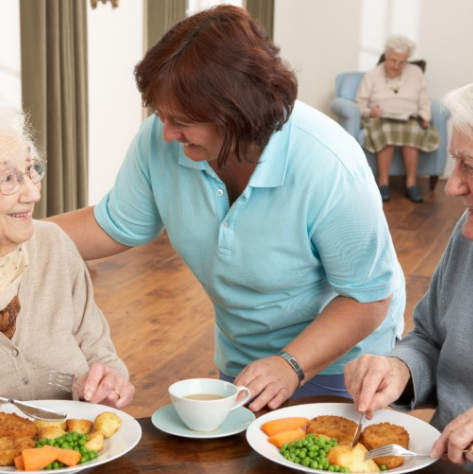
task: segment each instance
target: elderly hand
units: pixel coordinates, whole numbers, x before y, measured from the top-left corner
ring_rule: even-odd
[[[428,128],[430,125],[430,121],[424,120],[424,119],[420,117],[419,120],[421,127],[426,128]]]
[[[120,373],[116,370],[102,363],[95,363],[90,367],[89,372],[80,377],[77,384],[81,386],[82,398],[91,403],[99,403],[117,408],[122,408],[129,404],[133,399],[135,391],[135,387]]]
[[[382,108],[378,105],[376,105],[370,108],[370,117],[380,117],[382,114]]]
[[[436,459],[446,453],[450,461],[459,464],[465,464],[465,458],[473,463],[473,451],[469,448],[473,442],[473,408],[471,408],[458,416],[446,426],[438,440],[434,444],[431,451],[430,456]],[[463,450],[470,449],[464,456]]]
[[[345,366],[345,383],[347,390],[353,398],[356,406],[359,412],[367,412],[368,419],[371,419],[373,411],[379,408],[384,408],[394,401],[398,399],[403,392],[410,378],[410,372],[407,366],[403,362],[396,358],[371,355],[365,355],[353,361],[352,361]]]
[[[257,360],[249,364],[238,376],[233,383],[236,385],[242,385],[247,387],[255,398],[249,406],[249,409],[255,412],[267,405],[269,409],[276,409],[285,401],[290,398],[299,385],[299,381],[295,372],[283,358],[278,356],[273,356]]]

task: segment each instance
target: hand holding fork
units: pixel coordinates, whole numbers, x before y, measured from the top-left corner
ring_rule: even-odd
[[[73,398],[77,399],[81,398],[92,403],[100,403],[118,408],[124,407],[132,401],[135,390],[134,386],[121,374],[116,370],[104,364],[98,363],[94,363],[90,368],[88,373],[77,380],[76,375],[51,370],[50,372],[48,384],[55,386],[65,391],[73,394]]]

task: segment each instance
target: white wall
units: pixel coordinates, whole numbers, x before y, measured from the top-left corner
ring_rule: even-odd
[[[99,2],[96,8],[92,9],[88,1],[89,108],[89,204],[96,204],[100,199],[113,185],[117,173],[126,151],[142,120],[142,112],[140,95],[136,87],[133,74],[134,65],[143,57],[143,2],[135,0],[121,0],[118,8],[112,8],[112,4]]]
[[[365,70],[374,66],[383,50],[386,38],[393,33],[406,34],[418,44],[413,57],[427,60],[426,78],[429,92],[432,98],[440,99],[448,90],[473,82],[473,62],[471,58],[470,48],[473,43],[473,29],[470,22],[473,17],[473,2],[468,0],[298,0],[275,0],[275,41],[281,48],[282,55],[297,71],[299,82],[299,98],[330,115],[329,104],[334,95],[334,81],[337,73],[352,70]],[[445,174],[449,175],[453,166],[453,160],[448,160]]]

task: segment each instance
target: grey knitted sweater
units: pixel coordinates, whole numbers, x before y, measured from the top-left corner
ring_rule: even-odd
[[[416,307],[414,314],[415,327],[390,354],[404,361],[411,371],[414,389],[414,398],[409,406],[392,405],[396,408],[405,410],[423,407],[434,407],[435,411],[431,424],[441,431],[453,419],[473,406],[473,243],[464,237],[461,230],[465,218],[464,214],[457,224],[446,249],[434,273],[429,290]]]

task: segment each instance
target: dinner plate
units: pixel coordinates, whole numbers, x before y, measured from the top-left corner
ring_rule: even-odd
[[[326,471],[312,469],[287,460],[281,455],[276,447],[267,441],[268,437],[260,428],[266,421],[287,417],[305,417],[310,419],[322,415],[332,415],[344,417],[359,423],[359,414],[355,409],[353,404],[331,403],[319,403],[294,406],[273,411],[256,419],[249,427],[246,434],[248,442],[253,449],[262,456],[278,464],[297,470],[309,473],[321,473],[326,474]],[[363,428],[373,424],[388,422],[404,427],[408,431],[410,438],[409,449],[421,453],[428,453],[436,439],[440,436],[440,432],[428,423],[407,414],[388,409],[380,409],[375,412],[372,420],[364,420]],[[426,457],[414,457],[405,459],[404,464],[398,468],[389,470],[390,473],[405,473],[424,468],[437,460]]]
[[[255,419],[255,416],[248,408],[240,407],[231,412],[219,429],[209,432],[198,432],[191,430],[183,423],[172,404],[170,404],[156,411],[152,416],[151,420],[154,426],[160,430],[166,433],[182,437],[207,439],[224,437],[239,433],[247,429]]]
[[[67,413],[67,418],[86,419],[93,421],[101,413],[107,411],[116,413],[122,419],[122,426],[111,438],[104,440],[104,448],[99,454],[98,458],[78,466],[61,468],[50,471],[58,474],[63,473],[72,474],[83,470],[92,467],[107,463],[123,455],[135,447],[141,438],[142,434],[141,426],[133,417],[117,409],[106,406],[77,401],[63,400],[38,400],[30,403],[49,409],[63,411]],[[8,413],[14,413],[25,418],[27,417],[13,405],[9,404],[1,404],[0,411]],[[9,473],[17,470],[12,466],[0,466],[0,474]],[[28,474],[45,474],[44,470],[39,471],[28,471]]]

